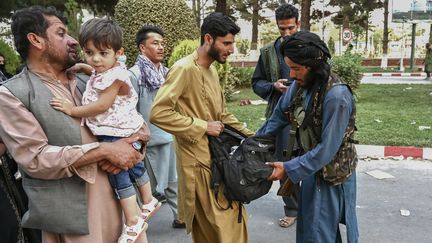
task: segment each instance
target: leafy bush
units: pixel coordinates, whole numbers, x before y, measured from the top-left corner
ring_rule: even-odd
[[[361,63],[362,57],[358,54],[354,54],[346,53],[346,54],[332,58],[332,70],[337,74],[351,87],[353,91],[359,87],[362,75],[361,70]]]
[[[185,1],[175,0],[119,0],[115,8],[114,19],[122,26],[124,33],[124,46],[128,61],[127,64],[130,65],[135,62],[138,51],[135,41],[136,33],[143,25],[147,24],[156,25],[162,28],[165,33],[165,40],[166,44],[165,48],[166,58],[169,59],[173,49],[181,40],[198,38],[199,32],[192,10],[187,5]]]
[[[238,52],[242,54],[247,54],[250,48],[250,41],[247,39],[242,39],[240,38],[235,42]]]
[[[333,56],[335,53],[335,42],[333,38],[331,37],[330,37],[327,44],[331,55]]]
[[[178,43],[178,45],[174,47],[174,49],[168,61],[168,67],[171,67],[175,62],[188,55],[194,52],[199,46],[199,41],[198,39],[196,40],[184,40]]]
[[[16,69],[21,63],[21,59],[14,49],[7,44],[6,42],[1,39],[0,40],[0,53],[3,54],[6,62],[6,70],[11,74],[15,74]]]
[[[251,67],[242,68],[240,67],[233,67],[233,75],[237,77],[235,81],[234,83],[233,81],[233,86],[236,88],[243,88],[250,87],[251,85],[251,80],[255,69]]]

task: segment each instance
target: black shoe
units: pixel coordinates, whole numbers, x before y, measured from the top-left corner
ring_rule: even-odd
[[[156,191],[153,195],[153,197],[155,197],[159,202],[164,203],[167,201],[166,197],[163,193],[157,192]]]
[[[172,224],[172,227],[175,228],[180,228],[178,229],[182,228],[186,228],[186,227],[185,223],[184,223],[179,220],[175,219]]]

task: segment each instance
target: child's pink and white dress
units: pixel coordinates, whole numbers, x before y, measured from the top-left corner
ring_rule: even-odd
[[[87,83],[85,92],[83,94],[82,100],[83,106],[98,100],[101,92],[109,87],[117,80],[119,80],[127,84],[129,88],[129,94],[121,96],[117,95],[113,104],[106,112],[92,117],[85,118],[86,124],[95,136],[101,135],[119,137],[127,137],[138,131],[143,125],[144,121],[141,115],[137,112],[136,107],[138,100],[137,94],[130,81],[128,71],[120,66],[117,66],[99,74],[93,73]]]

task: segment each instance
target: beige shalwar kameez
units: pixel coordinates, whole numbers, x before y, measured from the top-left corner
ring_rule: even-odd
[[[33,114],[5,87],[0,87],[0,135],[8,150],[19,164],[31,176],[36,178],[53,179],[68,177],[76,174],[86,181],[87,188],[89,235],[61,235],[48,232],[42,232],[44,243],[116,243],[122,228],[122,217],[120,205],[116,199],[107,178],[107,174],[94,164],[78,168],[74,168],[74,163],[90,149],[96,140],[87,127],[81,125],[82,145],[61,147],[49,145],[47,137]],[[43,82],[54,95],[65,97],[79,106],[81,102],[81,94],[77,92],[75,80],[69,82],[69,87],[64,86],[60,81],[46,75],[38,74]],[[81,119],[75,118],[76,123],[80,125]],[[63,133],[67,136],[67,131],[57,131]]]
[[[215,67],[206,68],[197,64],[198,52],[194,53],[177,62],[170,70],[164,83],[158,92],[151,113],[151,121],[160,128],[174,135],[176,139],[178,164],[177,168],[179,179],[179,217],[186,222],[188,232],[191,232],[195,243],[240,243],[247,242],[246,210],[242,209],[244,219],[239,224],[237,220],[239,209],[239,203],[233,203],[233,209],[227,209],[227,202],[223,193],[219,193],[217,201],[211,188],[210,154],[206,132],[207,126],[207,121],[221,121],[232,126],[247,135],[254,135],[248,129],[231,114],[227,111],[223,93],[219,84],[219,79]]]

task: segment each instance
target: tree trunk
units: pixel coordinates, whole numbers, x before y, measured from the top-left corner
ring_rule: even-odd
[[[253,2],[252,17],[252,35],[251,46],[251,50],[257,50],[258,34],[258,27],[259,9],[259,5],[257,0]]]
[[[388,34],[389,36],[388,29],[388,19],[389,9],[388,11],[389,2],[388,0],[384,0],[384,23],[383,42],[383,47],[382,45],[383,52],[381,62],[381,68],[387,68],[388,64],[388,60],[387,56],[388,50]]]
[[[384,25],[383,42],[383,54],[387,55],[388,51],[388,34],[389,36],[388,29],[388,20],[389,8],[388,10],[389,4],[389,0],[384,0]]]
[[[432,43],[432,22],[430,26],[430,30],[429,41],[427,42]]]
[[[218,12],[223,12],[221,13],[227,14],[227,1],[225,0],[217,0],[216,4],[216,8],[215,11]]]
[[[368,44],[369,32],[368,34],[369,26],[369,20],[367,20],[366,27],[366,40],[365,47],[365,51],[368,52]],[[369,14],[367,11],[367,15],[369,16]]]
[[[310,14],[311,4],[311,0],[302,0],[301,3],[301,29],[309,31],[310,29]]]
[[[198,27],[199,29],[201,25],[201,0],[192,0],[192,8],[194,16],[195,16],[196,24]]]

